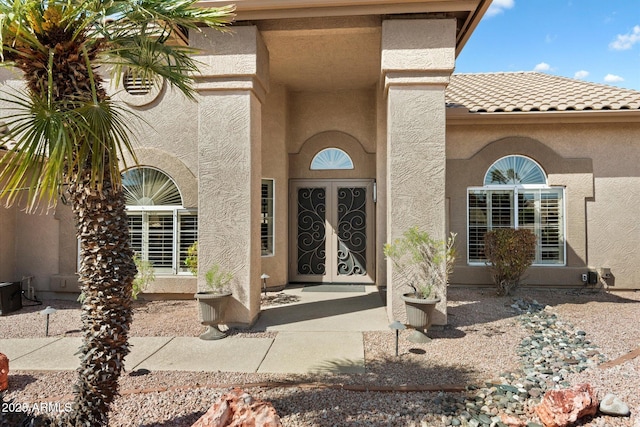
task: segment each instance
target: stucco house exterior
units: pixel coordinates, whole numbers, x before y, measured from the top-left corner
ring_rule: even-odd
[[[457,258],[452,284],[485,285],[491,283],[483,259],[482,234],[496,227],[529,227],[538,237],[536,260],[525,281],[529,285],[557,287],[585,285],[581,276],[589,272],[614,289],[640,289],[640,214],[636,206],[640,187],[640,92],[605,86],[538,73],[454,74],[455,60],[490,4],[488,0],[237,0],[237,21],[229,33],[210,31],[189,35],[188,43],[200,50],[201,74],[197,76],[199,102],[190,102],[163,85],[146,88],[127,78],[112,92],[153,126],[139,125],[136,152],[142,169],[123,169],[133,248],[155,264],[156,280],[147,291],[149,298],[188,298],[204,283],[203,268],[197,279],[183,266],[187,248],[197,239],[201,266],[217,263],[234,272],[233,299],[228,311],[229,325],[250,325],[260,313],[261,274],[267,274],[270,288],[296,282],[365,283],[386,287],[389,319],[403,319],[402,292],[381,248],[413,225],[440,239],[457,232]],[[61,203],[53,213],[26,216],[18,207],[0,210],[0,282],[31,276],[37,293],[77,293],[77,244],[70,210]],[[439,305],[436,323],[446,324],[446,296]],[[2,84],[18,84],[15,75],[2,73]],[[228,1],[201,1],[202,6],[220,6]]]

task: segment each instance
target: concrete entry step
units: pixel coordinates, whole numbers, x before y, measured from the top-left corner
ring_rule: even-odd
[[[268,331],[327,331],[340,332],[351,331],[356,332],[379,330],[388,330],[389,323],[386,310],[377,288],[372,285],[367,285],[364,292],[312,292],[304,291],[304,286],[294,286],[283,290],[286,295],[297,301],[293,303],[263,308],[259,319],[252,329]]]

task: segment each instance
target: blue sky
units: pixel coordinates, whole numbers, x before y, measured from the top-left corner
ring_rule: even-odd
[[[456,73],[469,73],[525,71],[536,71],[593,82],[640,90],[640,0],[493,0],[492,5],[472,35],[457,60]]]

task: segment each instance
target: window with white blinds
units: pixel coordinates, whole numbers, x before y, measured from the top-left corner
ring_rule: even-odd
[[[269,256],[274,255],[274,179],[262,179],[261,186],[261,256]]]
[[[141,259],[151,262],[156,273],[175,274],[188,271],[184,264],[187,254],[187,250],[197,239],[197,230],[198,220],[196,211],[184,209],[182,205],[182,199],[177,187],[171,178],[159,170],[151,168],[136,168],[123,173],[123,184],[127,201],[127,211],[131,246]]]
[[[482,187],[469,188],[467,193],[468,211],[468,263],[485,263],[484,246],[484,236],[487,231],[499,228],[526,228],[533,232],[537,241],[534,265],[565,265],[564,208],[564,188],[547,186],[545,173],[534,161],[522,156],[509,156],[498,161],[487,171],[485,182],[491,183]],[[509,177],[498,181],[509,183],[495,185],[496,177]],[[518,177],[528,177],[525,185]],[[509,168],[499,168],[504,165],[509,165]]]

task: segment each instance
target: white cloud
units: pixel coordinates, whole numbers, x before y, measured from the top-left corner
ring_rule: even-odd
[[[493,0],[493,1],[486,13],[486,16],[491,17],[503,13],[507,9],[513,8],[515,4],[515,0]]]
[[[549,71],[551,68],[549,64],[544,62],[541,62],[534,67],[534,71],[540,72]]]
[[[589,76],[589,72],[585,70],[579,70],[574,74],[574,78],[577,79],[584,79]]]
[[[616,50],[627,50],[632,48],[634,44],[640,42],[640,25],[634,26],[632,31],[626,34],[619,34],[614,41],[609,44],[609,48]]]
[[[612,74],[608,74],[604,77],[604,81],[610,83],[615,83],[625,81],[623,80],[625,79],[620,76]]]

